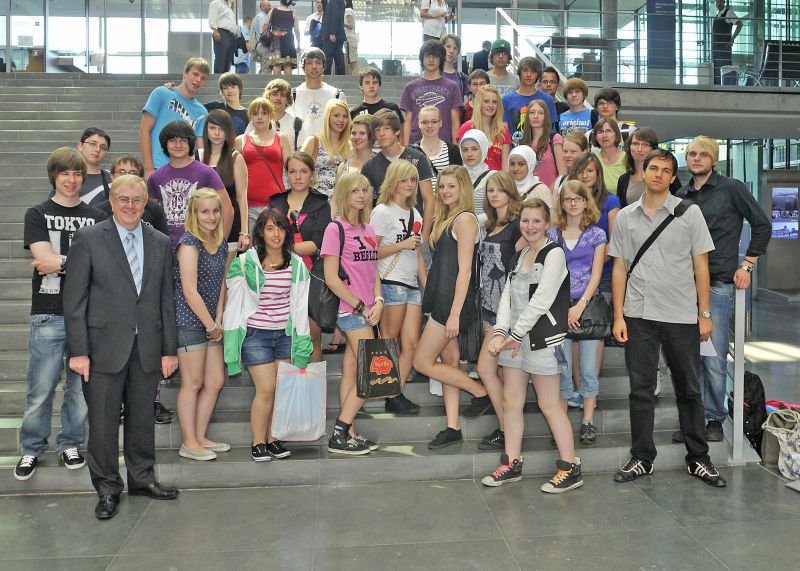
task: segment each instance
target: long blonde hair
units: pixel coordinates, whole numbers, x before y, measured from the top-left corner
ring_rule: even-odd
[[[459,187],[459,202],[451,209],[443,203],[440,193],[435,194],[434,211],[434,221],[430,238],[431,246],[435,246],[437,241],[457,216],[463,212],[474,212],[474,194],[471,180],[467,169],[460,165],[449,165],[440,172],[437,179],[437,190],[443,177],[450,176],[455,178]]]
[[[333,99],[328,102],[325,108],[323,122],[323,132],[317,135],[319,144],[321,144],[329,156],[331,160],[336,156],[341,156],[342,160],[346,160],[352,156],[352,147],[350,137],[352,126],[352,122],[347,104],[343,101],[338,99]],[[335,143],[332,138],[332,134],[330,126],[330,119],[334,109],[338,107],[342,108],[347,116],[347,124],[343,132],[341,133],[339,141]]]
[[[336,184],[333,196],[334,205],[340,217],[350,224],[354,226],[364,227],[369,221],[369,217],[371,208],[371,200],[368,199],[364,209],[360,210],[354,219],[350,204],[350,194],[357,187],[362,185],[369,188],[369,181],[362,173],[350,172],[342,176]]]
[[[501,143],[503,139],[503,121],[504,109],[502,104],[502,100],[496,87],[492,85],[483,85],[477,91],[474,97],[472,121],[473,128],[486,132],[488,128],[489,134],[490,144],[497,143],[499,138]],[[498,104],[496,112],[492,120],[490,125],[483,125],[483,120],[481,112],[481,107],[485,93],[493,93],[497,98]]]
[[[402,159],[398,159],[391,163],[386,172],[385,178],[381,186],[377,203],[388,205],[393,203],[394,197],[398,183],[403,180],[413,178],[419,181],[419,176],[418,169],[409,161]],[[406,200],[405,207],[409,209],[413,207],[416,201],[416,193]]]
[[[189,199],[186,211],[185,230],[197,238],[201,243],[205,244],[209,242],[218,247],[222,242],[224,238],[224,234],[222,212],[222,206],[219,194],[216,190],[209,188],[201,188],[194,193]],[[220,211],[220,216],[216,227],[207,237],[200,228],[198,218],[197,211],[200,200],[211,199],[215,201]]]

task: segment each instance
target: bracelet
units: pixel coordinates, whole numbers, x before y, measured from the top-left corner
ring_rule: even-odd
[[[250,235],[249,233],[241,232],[240,231],[239,236],[250,237]]]
[[[218,325],[215,323],[213,327],[209,329],[207,327],[206,329],[207,333],[210,333],[217,329],[218,329]]]
[[[356,314],[363,313],[364,309],[365,309],[365,305],[363,301],[359,300],[359,302],[355,308],[353,310],[352,314]]]
[[[751,266],[742,265],[738,268],[748,273],[752,273],[753,269],[753,268],[752,264]]]
[[[590,304],[590,299],[588,298],[583,298],[583,297],[579,299],[586,305],[588,306],[589,302]]]
[[[374,299],[375,303],[376,303],[379,301],[383,304],[385,305],[385,301],[383,297],[381,296],[376,296]]]

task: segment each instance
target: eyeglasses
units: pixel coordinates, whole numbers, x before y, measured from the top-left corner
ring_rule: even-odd
[[[85,141],[83,144],[94,150],[94,149],[98,149],[103,152],[107,152],[109,149],[108,145],[98,143],[91,141]]]
[[[120,204],[124,206],[128,206],[132,204],[133,205],[139,207],[146,203],[147,200],[143,198],[136,198],[132,199],[127,197],[116,197],[115,200]]]
[[[128,175],[132,175],[141,176],[141,174],[139,170],[132,170],[118,169],[113,171],[113,175],[114,174],[118,176]]]
[[[585,198],[579,196],[576,196],[572,197],[565,197],[561,199],[562,204],[579,204],[585,202]]]
[[[541,85],[558,85],[559,81],[557,80],[543,80],[539,83],[541,83]]]
[[[610,129],[603,129],[605,130],[600,130],[595,134],[600,135],[614,135],[615,133],[616,132]]]
[[[652,148],[652,146],[650,143],[643,141],[632,141],[630,145],[631,148]]]

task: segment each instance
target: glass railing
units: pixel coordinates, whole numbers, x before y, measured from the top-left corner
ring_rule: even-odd
[[[784,22],[782,26],[766,25],[764,20],[741,18],[742,26],[731,47],[712,41],[712,19],[700,15],[686,14],[652,15],[642,11],[616,12],[503,9],[497,8],[495,12],[497,33],[512,42],[515,58],[534,55],[558,68],[565,77],[578,76],[589,82],[646,84],[651,85],[707,85],[718,84],[736,86],[800,87],[800,42],[797,37],[800,21]]]

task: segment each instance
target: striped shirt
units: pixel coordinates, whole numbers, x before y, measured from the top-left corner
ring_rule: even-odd
[[[432,189],[435,194],[436,190],[436,185],[439,173],[450,164],[448,147],[444,141],[440,141],[440,146],[438,154],[432,157],[428,155],[428,158],[434,168],[434,172],[436,176],[432,179]]]
[[[247,320],[247,326],[258,329],[273,330],[281,330],[286,327],[290,314],[291,266],[284,269],[265,273],[265,281],[259,296],[259,305],[257,311]]]

